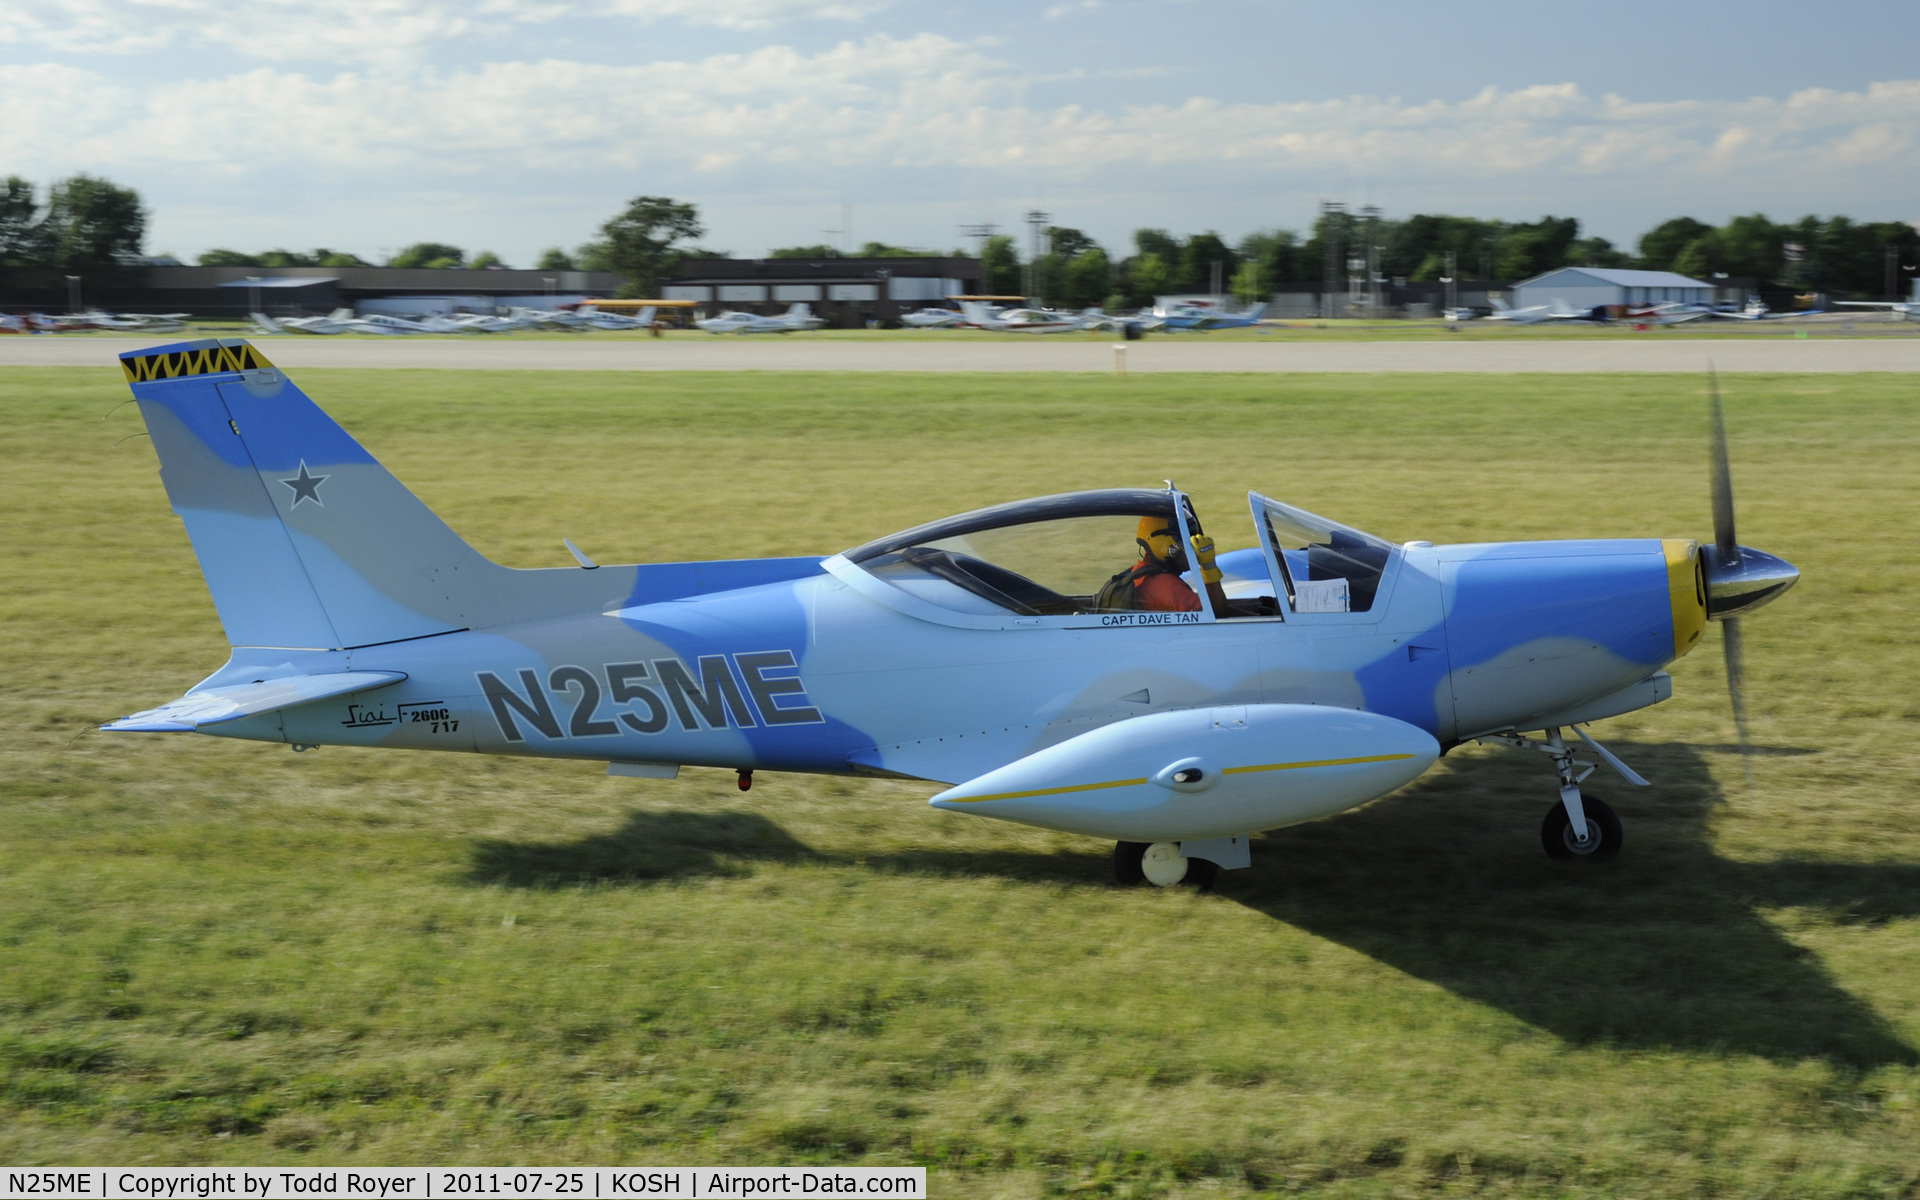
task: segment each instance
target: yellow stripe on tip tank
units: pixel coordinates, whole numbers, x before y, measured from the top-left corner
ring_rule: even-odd
[[[1367,764],[1412,759],[1415,755],[1407,753],[1244,766],[1223,769],[1222,773],[1230,775],[1270,771]],[[950,802],[983,802],[1064,794],[1083,791],[1092,791],[1143,784],[1149,781],[1145,777],[1139,778],[970,797],[953,797]]]

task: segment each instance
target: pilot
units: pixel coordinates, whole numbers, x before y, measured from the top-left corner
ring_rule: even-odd
[[[1113,576],[1102,588],[1097,601],[1101,610],[1200,611],[1199,598],[1181,576],[1190,567],[1185,546],[1180,545],[1177,524],[1172,516],[1147,515],[1140,520],[1135,534],[1141,557],[1134,566]],[[1191,538],[1193,553],[1216,615],[1227,612],[1227,602],[1221,585],[1222,573],[1216,565],[1213,539],[1198,531],[1197,522],[1192,522],[1196,531]]]

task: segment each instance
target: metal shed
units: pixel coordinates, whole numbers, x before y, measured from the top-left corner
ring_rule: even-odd
[[[1710,304],[1715,298],[1713,284],[1666,271],[1565,267],[1514,284],[1512,305],[1517,308],[1560,303],[1575,309],[1590,309],[1597,305],[1636,305],[1672,302]]]

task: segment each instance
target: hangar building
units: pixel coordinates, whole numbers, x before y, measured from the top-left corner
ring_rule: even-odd
[[[1707,305],[1715,301],[1715,285],[1666,271],[1565,267],[1513,284],[1512,307],[1519,308],[1561,302],[1574,309],[1590,309],[1599,305],[1637,305],[1676,302]]]
[[[832,327],[858,328],[873,320],[891,326],[902,314],[926,306],[942,304],[948,296],[981,292],[981,260],[965,257],[925,256],[889,258],[844,257],[753,259],[688,258],[680,261],[674,278],[663,282],[662,298],[698,302],[709,314],[727,309],[777,316],[795,302],[805,302]]]

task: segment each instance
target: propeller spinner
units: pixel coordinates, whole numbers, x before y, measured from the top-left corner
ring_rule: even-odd
[[[1783,558],[1742,546],[1737,541],[1728,449],[1723,410],[1716,373],[1711,373],[1713,546],[1700,550],[1708,619],[1721,621],[1728,687],[1744,765],[1751,781],[1751,761],[1744,695],[1744,655],[1739,617],[1772,601],[1798,581],[1799,571]]]

